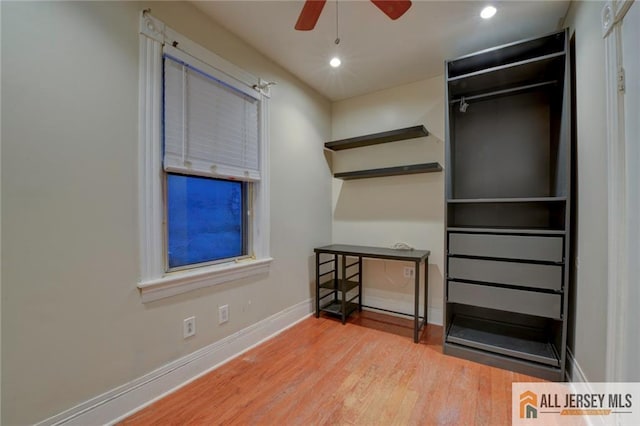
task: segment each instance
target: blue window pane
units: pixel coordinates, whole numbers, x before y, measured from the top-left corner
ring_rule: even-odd
[[[202,177],[167,174],[167,210],[168,260],[169,268],[173,268],[239,256],[244,254],[243,183]]]

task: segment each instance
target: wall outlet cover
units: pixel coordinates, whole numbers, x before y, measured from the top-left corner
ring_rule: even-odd
[[[404,269],[404,277],[407,278],[414,278],[415,276],[415,268],[412,266],[405,266]]]
[[[221,324],[225,323],[229,321],[229,307],[228,305],[224,305],[219,307],[219,313],[218,311],[219,320],[219,324]]]
[[[183,320],[183,338],[187,338],[195,335],[196,333],[196,328],[195,317],[193,316]]]

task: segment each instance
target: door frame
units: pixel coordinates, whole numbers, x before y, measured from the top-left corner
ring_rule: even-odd
[[[622,21],[635,0],[611,0],[606,3],[601,13],[601,21],[605,50],[606,106],[606,131],[608,182],[608,280],[606,381],[627,381],[624,360],[624,343],[629,331],[624,320],[628,311],[627,297],[631,283],[629,279],[630,256],[628,242],[630,227],[629,221],[638,221],[637,214],[628,210],[628,191],[638,189],[627,187],[627,165],[624,115],[624,77],[622,51]]]

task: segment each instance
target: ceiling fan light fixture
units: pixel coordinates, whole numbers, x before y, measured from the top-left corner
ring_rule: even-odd
[[[327,0],[306,0],[301,11],[294,29],[301,31],[308,31],[314,29]],[[405,14],[412,4],[411,0],[369,0],[392,20],[396,20]],[[335,0],[337,10],[337,4],[338,0]]]
[[[330,61],[329,63],[331,67],[336,68],[340,66],[341,64],[341,60],[337,57],[333,57]]]
[[[489,19],[493,17],[496,14],[497,10],[494,6],[489,5],[482,9],[480,13],[481,18],[485,19]]]

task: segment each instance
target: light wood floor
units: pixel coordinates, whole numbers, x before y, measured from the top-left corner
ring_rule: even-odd
[[[355,315],[344,327],[338,320],[328,317],[310,318],[128,418],[121,424],[128,425],[204,424],[279,425],[313,425],[332,424],[379,425],[511,425],[511,383],[515,381],[542,381],[531,377],[470,362],[442,354],[442,327],[429,325],[423,333],[419,344],[413,344],[411,321],[369,312]]]

